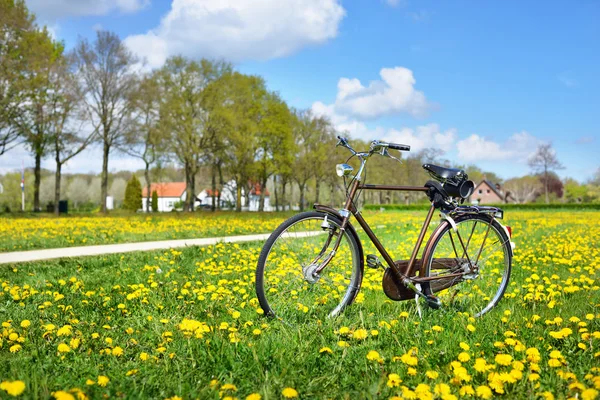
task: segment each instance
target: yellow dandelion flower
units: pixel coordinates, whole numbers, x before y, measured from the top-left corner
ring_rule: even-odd
[[[22,322],[21,320],[20,326],[25,329],[29,327],[31,324],[32,323],[28,320],[23,320]]]
[[[387,386],[391,388],[394,387],[398,387],[402,381],[399,375],[394,373],[390,374],[388,376]]]
[[[5,391],[10,395],[15,397],[21,395],[24,391],[26,387],[25,383],[23,381],[17,380],[15,381],[4,381],[0,383],[0,389]]]
[[[352,338],[359,340],[363,340],[363,339],[367,338],[367,331],[368,330],[360,328],[362,329],[358,329],[352,334]]]
[[[367,359],[371,361],[378,361],[378,362],[383,359],[381,358],[380,354],[377,351],[373,350],[370,350],[366,356]]]
[[[22,346],[18,344],[17,344],[10,346],[9,350],[11,353],[15,353],[19,352],[22,348]]]
[[[124,352],[122,348],[118,346],[117,346],[112,349],[112,355],[119,357],[119,356],[123,355]]]
[[[249,395],[248,395],[245,400],[261,400],[262,398],[262,396],[258,393],[253,393]]]
[[[295,389],[290,387],[287,387],[283,389],[282,393],[283,397],[288,398],[296,398],[298,397],[298,393]]]
[[[72,394],[65,391],[55,391],[57,392],[52,392],[52,396],[57,400],[75,400],[75,398]]]
[[[500,365],[506,366],[511,364],[512,360],[512,356],[507,354],[497,354],[495,357],[495,362]]]
[[[64,343],[60,343],[57,349],[59,353],[66,353],[71,351],[71,349],[68,345]]]
[[[438,378],[439,374],[437,371],[432,371],[430,370],[426,372],[426,376],[431,379],[435,379]]]
[[[458,356],[458,360],[462,362],[466,362],[470,360],[470,355],[466,352],[460,352]]]
[[[141,352],[139,358],[143,361],[145,361],[149,359],[150,357],[148,353],[144,352]]]
[[[331,354],[334,352],[330,349],[332,348],[326,347],[324,347],[319,350],[319,353],[326,353]]]
[[[108,386],[107,385],[110,381],[110,379],[106,376],[100,375],[102,376],[98,376],[97,381],[98,385],[104,387]]]

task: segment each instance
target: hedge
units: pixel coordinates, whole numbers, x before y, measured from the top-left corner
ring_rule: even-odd
[[[548,204],[540,203],[529,203],[525,204],[486,204],[486,206],[495,206],[503,209],[504,210],[561,210],[565,209],[572,210],[600,210],[600,203],[552,203]],[[404,210],[408,211],[413,210],[425,210],[429,208],[429,203],[424,203],[420,204],[411,204],[407,205],[403,204],[366,204],[363,208],[366,210],[378,210],[382,209],[387,210]]]

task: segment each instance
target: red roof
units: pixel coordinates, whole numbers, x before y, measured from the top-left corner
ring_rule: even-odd
[[[213,190],[211,189],[205,189],[208,197],[213,197]],[[219,195],[219,191],[217,190],[215,190],[215,192],[214,196],[218,197]]]
[[[156,190],[158,197],[173,197],[180,198],[186,190],[186,182],[165,182],[163,183],[152,183],[150,193]],[[142,197],[147,197],[147,188],[148,187],[144,186],[142,192]]]
[[[261,185],[258,183],[254,183],[252,189],[250,190],[250,194],[260,196],[261,194]],[[268,190],[266,188],[265,190],[265,196],[270,196],[270,194]]]

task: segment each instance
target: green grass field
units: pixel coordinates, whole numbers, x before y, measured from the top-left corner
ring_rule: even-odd
[[[418,318],[414,301],[392,302],[381,292],[381,271],[367,270],[358,299],[340,318],[317,320],[308,317],[298,326],[290,326],[263,317],[254,292],[254,273],[261,244],[229,245],[45,262],[0,267],[0,319],[2,323],[0,345],[0,398],[23,383],[22,398],[48,398],[69,394],[83,398],[200,398],[279,399],[283,397],[348,399],[367,398],[492,398],[598,398],[600,387],[600,212],[528,212],[507,212],[507,223],[513,227],[516,249],[510,286],[499,306],[478,320],[448,309],[424,310],[423,319]],[[424,213],[389,212],[366,215],[393,255],[399,259],[408,257]],[[374,253],[373,246],[364,242],[366,253]]]

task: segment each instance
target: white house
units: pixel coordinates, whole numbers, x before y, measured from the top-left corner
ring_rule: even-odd
[[[242,195],[241,202],[243,210],[252,211],[258,211],[260,202],[261,186],[257,183],[253,184],[248,197],[249,201],[248,206],[246,203],[245,188],[241,189]],[[221,208],[227,208],[234,209],[236,204],[237,193],[235,180],[234,182],[233,180],[226,183],[223,187],[220,199],[221,204]],[[213,194],[212,189],[203,189],[197,196],[198,201],[199,200],[201,205],[208,207],[213,205]],[[270,194],[267,189],[265,193],[265,211],[274,211],[270,204]],[[215,195],[218,197],[218,190]]]
[[[166,182],[164,183],[152,183],[150,191],[150,202],[152,192],[156,190],[158,197],[158,212],[165,212],[172,211],[176,203],[186,200],[186,182]],[[142,194],[142,209],[146,211],[147,193],[147,187],[143,187]]]

